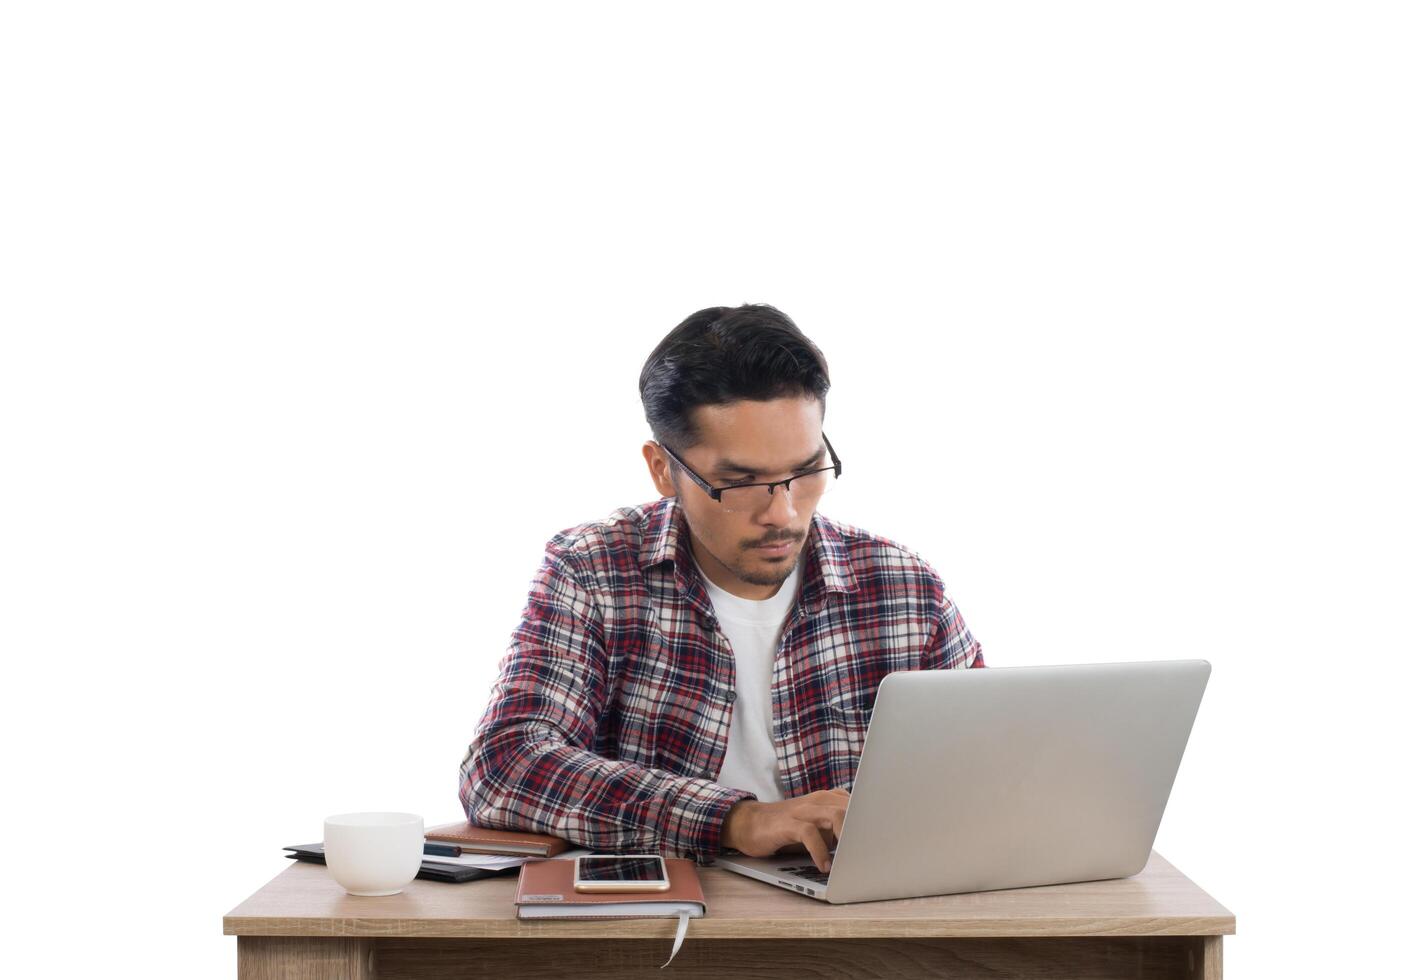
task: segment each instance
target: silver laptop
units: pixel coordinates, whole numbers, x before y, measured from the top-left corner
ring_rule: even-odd
[[[817,899],[841,903],[1014,888],[1124,877],[1140,872],[1147,862],[1211,669],[1204,659],[1150,662],[894,672],[880,684],[840,838],[827,876],[803,854],[753,858],[729,852],[716,865]]]

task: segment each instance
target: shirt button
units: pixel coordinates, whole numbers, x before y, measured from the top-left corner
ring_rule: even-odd
[[[737,699],[737,693],[734,689],[728,693],[728,703],[734,703]]]

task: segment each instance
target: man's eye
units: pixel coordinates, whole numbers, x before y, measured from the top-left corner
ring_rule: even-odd
[[[731,481],[731,485],[741,485],[752,484],[756,482],[753,477],[749,477],[738,480]],[[793,472],[793,477],[806,475],[816,471],[812,468]]]

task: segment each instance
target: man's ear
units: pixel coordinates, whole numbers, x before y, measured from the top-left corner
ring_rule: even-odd
[[[654,440],[648,440],[642,448],[643,454],[655,487],[662,497],[674,497],[677,493],[669,462],[660,446]]]

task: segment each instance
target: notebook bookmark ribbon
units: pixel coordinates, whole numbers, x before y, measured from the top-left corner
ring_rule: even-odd
[[[688,928],[689,918],[689,914],[685,909],[679,913],[679,920],[673,948],[668,960],[662,966],[663,969],[672,962],[681,946]]]

